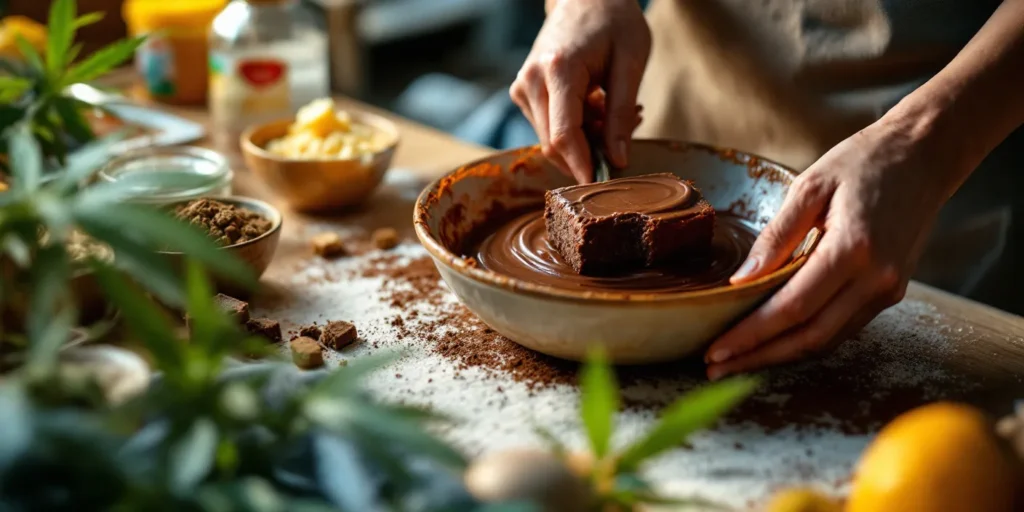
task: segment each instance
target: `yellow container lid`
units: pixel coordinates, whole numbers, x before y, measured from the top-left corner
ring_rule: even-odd
[[[126,0],[122,10],[124,18],[130,29],[136,33],[172,27],[205,27],[210,25],[214,19],[227,4],[229,0]]]

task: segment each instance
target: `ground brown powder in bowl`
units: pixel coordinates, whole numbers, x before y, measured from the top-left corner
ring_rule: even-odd
[[[268,232],[271,228],[271,222],[257,213],[244,208],[210,199],[197,199],[177,207],[174,213],[177,217],[203,229],[221,245],[226,246],[242,243],[252,240]]]

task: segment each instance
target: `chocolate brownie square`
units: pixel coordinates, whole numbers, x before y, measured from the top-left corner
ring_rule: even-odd
[[[273,343],[282,341],[282,332],[278,321],[268,318],[256,318],[249,320],[246,324],[247,331],[251,334],[262,337]]]
[[[711,245],[715,222],[715,211],[693,184],[669,173],[616,179],[598,183],[566,187],[546,192],[545,201],[545,221],[549,240],[571,267],[579,274],[594,275],[620,273],[660,264],[686,253],[708,250]]]
[[[352,323],[343,321],[330,321],[321,331],[320,342],[326,346],[336,350],[340,350],[356,341],[358,336],[356,328]]]

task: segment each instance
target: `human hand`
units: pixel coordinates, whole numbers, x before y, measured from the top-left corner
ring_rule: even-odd
[[[715,341],[706,353],[708,378],[713,379],[796,360],[828,349],[857,332],[884,309],[900,301],[938,211],[958,185],[962,172],[949,162],[944,162],[914,134],[915,128],[882,119],[835,146],[795,180],[780,211],[759,236],[746,262],[731,279],[733,283],[748,282],[770,273],[783,265],[812,227],[824,227],[824,233],[816,249],[792,279],[758,309]]]
[[[634,0],[557,0],[549,4],[548,17],[510,91],[511,97],[534,127],[544,154],[552,163],[581,183],[592,182],[592,166],[584,130],[585,118],[602,118],[601,129],[608,156],[615,166],[626,166],[630,138],[640,119],[636,102],[637,92],[650,51],[651,37],[639,3]]]

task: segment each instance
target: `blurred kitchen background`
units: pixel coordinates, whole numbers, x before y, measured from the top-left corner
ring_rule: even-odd
[[[329,37],[335,90],[424,123],[468,141],[501,149],[535,143],[536,139],[531,128],[508,98],[507,90],[544,20],[544,0],[296,0],[304,3],[316,16]],[[103,11],[108,14],[102,22],[82,29],[80,36],[87,51],[126,36],[127,27],[121,15],[123,0],[79,0],[79,12]],[[0,15],[17,14],[45,21],[51,2],[36,0],[0,0]]]

